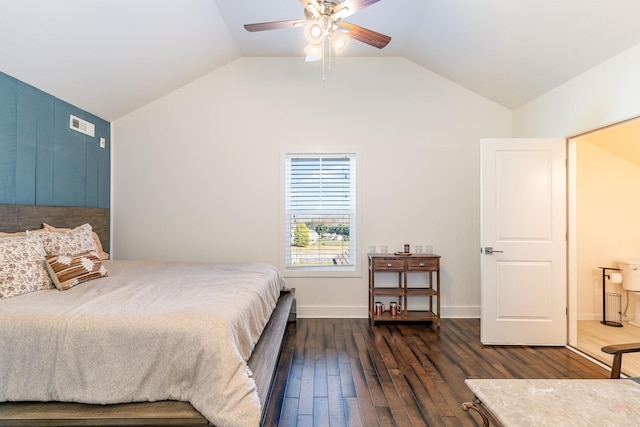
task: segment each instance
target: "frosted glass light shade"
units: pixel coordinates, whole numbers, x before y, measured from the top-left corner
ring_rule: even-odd
[[[330,39],[331,43],[336,53],[340,53],[346,46],[351,38],[347,34],[341,31],[335,31],[331,34]]]
[[[305,27],[305,37],[310,44],[320,44],[324,37],[324,30],[320,22],[316,21],[309,21]]]
[[[308,62],[316,61],[321,59],[322,57],[323,49],[323,45],[322,43],[316,44],[311,44],[311,43],[306,46],[305,51],[307,55],[305,61]]]

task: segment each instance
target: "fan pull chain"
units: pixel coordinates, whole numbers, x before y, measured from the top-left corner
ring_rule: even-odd
[[[323,84],[325,81],[325,57],[326,41],[327,40],[323,39],[322,52],[322,78]]]
[[[325,74],[325,70],[330,72],[331,70],[332,72],[332,46],[329,40],[325,37],[323,41],[322,54],[322,79],[324,83],[326,79]],[[325,54],[327,47],[328,44],[329,56],[329,60],[328,65],[325,65]]]
[[[332,70],[332,44],[330,40],[328,40],[329,50],[329,60],[328,71],[331,72]]]

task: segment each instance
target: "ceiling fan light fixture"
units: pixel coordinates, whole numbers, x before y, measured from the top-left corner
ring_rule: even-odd
[[[341,53],[341,52],[346,46],[351,38],[344,32],[338,30],[333,32],[330,36],[330,40],[333,48],[337,54]]]
[[[324,38],[325,34],[324,28],[320,22],[316,20],[311,20],[306,24],[304,31],[306,40],[311,44],[317,44],[321,43]]]
[[[316,61],[322,59],[323,53],[323,42],[316,44],[309,43],[305,48],[306,56],[305,61],[308,62]]]
[[[345,48],[351,39],[382,49],[391,41],[391,37],[342,20],[348,17],[380,1],[381,0],[298,0],[304,9],[304,18],[249,24],[244,26],[247,31],[253,32],[287,28],[304,27],[304,35],[308,44],[304,50],[306,54],[306,61],[314,61],[323,60],[323,80],[324,82],[325,56],[328,57],[328,71],[332,68],[331,62],[333,52],[340,54]]]

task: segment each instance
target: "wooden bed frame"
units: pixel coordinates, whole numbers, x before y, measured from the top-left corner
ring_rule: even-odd
[[[208,421],[187,402],[169,401],[130,403],[112,405],[92,405],[76,403],[52,402],[0,402],[0,426],[52,426],[63,425],[67,426],[180,425],[209,425]],[[96,208],[60,207],[0,204],[0,232],[12,232],[41,228],[43,221],[55,227],[65,227],[72,228],[89,222],[100,238],[106,252],[109,248],[109,209]],[[253,373],[261,403],[263,423],[267,411],[280,354],[284,345],[286,324],[296,319],[293,310],[295,289],[289,291],[282,291],[276,307],[255,348],[248,362],[249,367]]]

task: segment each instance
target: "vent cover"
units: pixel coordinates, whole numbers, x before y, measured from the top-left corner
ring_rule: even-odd
[[[95,136],[95,125],[72,115],[70,115],[70,128],[77,131],[90,136],[93,137]]]

